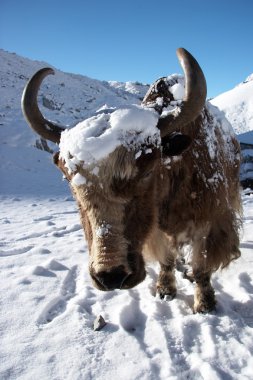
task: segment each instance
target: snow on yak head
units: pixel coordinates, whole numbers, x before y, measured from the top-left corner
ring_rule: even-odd
[[[205,105],[206,93],[206,82],[202,71],[194,57],[184,49],[179,48],[177,54],[186,78],[176,75],[156,81],[150,88],[143,101],[141,106],[130,106],[103,112],[80,123],[68,130],[44,118],[38,107],[37,96],[42,80],[49,74],[55,73],[49,68],[40,69],[30,80],[23,93],[22,102],[23,113],[30,126],[43,138],[59,145],[59,152],[55,154],[54,161],[70,183],[73,194],[78,204],[81,218],[89,248],[89,270],[95,286],[101,290],[124,289],[131,288],[145,279],[145,267],[142,252],[148,237],[157,224],[160,212],[158,198],[165,188],[158,188],[158,184],[163,176],[164,162],[174,156],[178,156],[189,147],[192,138],[180,132],[183,127],[196,119]],[[164,186],[168,187],[169,182],[165,181]]]

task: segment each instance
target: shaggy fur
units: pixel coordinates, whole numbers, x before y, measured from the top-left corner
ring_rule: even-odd
[[[143,155],[135,161],[134,152],[129,152],[123,147],[118,148],[106,159],[101,163],[98,177],[79,167],[79,171],[88,181],[88,185],[71,186],[78,203],[82,222],[90,250],[90,272],[95,286],[102,290],[111,290],[104,282],[106,274],[121,271],[124,280],[119,287],[123,289],[133,287],[145,278],[144,262],[150,259],[160,261],[161,270],[157,283],[157,291],[162,298],[166,296],[173,298],[176,294],[176,285],[174,273],[176,258],[184,244],[190,244],[192,248],[192,262],[193,278],[196,282],[194,312],[207,312],[215,307],[214,291],[210,283],[211,274],[219,268],[224,268],[233,260],[240,256],[238,230],[240,226],[240,203],[238,173],[239,167],[239,144],[232,138],[228,141],[230,157],[228,157],[219,125],[216,125],[208,109],[204,109],[196,121],[180,131],[189,135],[192,141],[190,148],[182,153],[181,157],[168,157],[165,150],[161,151],[153,147],[152,154]],[[216,148],[215,159],[211,159],[204,125],[212,128],[216,140],[212,142]],[[66,171],[64,163],[56,157],[55,161],[71,182],[71,177]],[[103,225],[108,225],[108,232],[101,236],[96,231]]]
[[[182,102],[176,100],[175,84],[182,86],[184,79],[176,75],[160,79],[151,86],[143,101],[144,106],[154,108],[160,115],[157,126],[160,131],[161,143],[156,141],[159,147],[151,144],[153,136],[144,141],[149,141],[136,151],[131,145],[128,150],[123,146],[118,147],[104,159],[96,163],[96,167],[87,167],[87,163],[81,162],[74,173],[69,174],[64,161],[57,153],[54,158],[56,164],[68,180],[79,207],[81,220],[89,247],[89,270],[95,286],[101,290],[126,289],[132,288],[145,279],[145,262],[151,259],[160,262],[161,268],[157,283],[157,292],[161,298],[173,298],[176,294],[176,284],[174,271],[177,257],[187,244],[192,251],[190,279],[196,282],[194,305],[194,312],[206,312],[214,309],[215,305],[214,291],[210,282],[212,273],[220,268],[225,268],[233,260],[240,256],[239,245],[239,235],[241,206],[239,192],[239,175],[240,155],[239,144],[230,132],[225,120],[221,121],[216,108],[205,102],[206,96],[206,82],[202,71],[194,57],[181,47],[177,53],[185,74],[186,82],[184,98]],[[39,109],[37,102],[38,91],[44,77],[54,72],[49,68],[44,68],[35,73],[26,86],[22,98],[22,109],[28,124],[43,138],[59,144],[64,128],[45,119]],[[77,185],[72,179],[78,173],[85,178],[85,184]]]

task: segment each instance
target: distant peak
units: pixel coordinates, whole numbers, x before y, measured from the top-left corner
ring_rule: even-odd
[[[243,83],[247,83],[248,82],[253,81],[253,73],[251,74],[247,77]]]

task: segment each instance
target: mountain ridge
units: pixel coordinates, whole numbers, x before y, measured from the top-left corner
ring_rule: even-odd
[[[97,110],[104,106],[109,107],[118,107],[134,103],[140,103],[148,89],[148,85],[135,82],[100,81],[83,75],[63,72],[44,62],[34,61],[20,56],[15,53],[10,53],[0,49],[0,87],[2,95],[0,99],[0,141],[13,145],[19,137],[21,143],[31,145],[34,141],[34,134],[27,126],[22,114],[20,106],[20,101],[23,89],[29,78],[38,70],[43,67],[52,67],[56,74],[45,79],[42,84],[38,99],[42,112],[48,118],[64,125],[74,126],[78,122],[95,114]],[[250,74],[245,80],[232,89],[212,99],[211,103],[221,109],[232,125],[236,134],[241,134],[253,129],[253,74]]]

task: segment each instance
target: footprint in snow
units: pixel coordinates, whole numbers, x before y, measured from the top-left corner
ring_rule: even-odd
[[[67,307],[69,300],[75,296],[77,271],[77,266],[73,266],[69,271],[62,284],[59,296],[58,296],[48,303],[40,315],[37,321],[38,325],[44,325],[52,322],[55,318],[64,313]]]
[[[53,259],[54,260],[52,260],[47,264],[47,268],[50,270],[55,271],[62,271],[70,269],[68,268],[62,264],[57,261]]]
[[[58,230],[53,232],[49,235],[51,236],[58,237],[63,237],[65,235],[70,234],[77,231],[81,230],[81,228],[80,224],[76,224],[69,227],[65,226],[62,227],[57,229]]]
[[[123,307],[123,308],[120,313],[119,319],[120,323],[124,330],[125,330],[132,333],[141,327],[142,330],[146,329],[145,328],[147,316],[141,311],[140,307],[140,303],[138,299],[133,298],[127,306]]]
[[[37,248],[36,251],[36,253],[43,255],[46,255],[51,253],[51,251],[45,248]]]
[[[24,278],[18,283],[21,285],[30,285],[32,283],[28,278]]]
[[[9,219],[5,218],[1,221],[3,225],[4,224],[10,224],[11,222]]]
[[[66,303],[65,299],[59,296],[55,298],[49,303],[41,314],[37,321],[39,325],[41,325],[46,324],[51,322],[58,316],[63,313],[66,309]]]
[[[241,302],[235,302],[233,308],[234,311],[239,314],[245,324],[252,328],[253,328],[253,300],[249,300],[249,301],[243,303]]]
[[[34,218],[33,221],[36,222],[43,221],[47,221],[53,219],[53,216],[49,215],[46,216],[38,218]]]
[[[33,269],[32,273],[33,275],[47,277],[56,277],[56,274],[46,268],[45,268],[42,266],[37,266]]]
[[[21,248],[18,248],[6,251],[0,251],[0,257],[13,256],[23,254],[28,252],[34,247],[31,245],[26,246]]]
[[[201,344],[199,339],[201,332],[200,328],[200,323],[192,318],[191,318],[184,324],[183,331],[183,344],[186,349],[190,352],[194,349],[198,352],[200,352]]]
[[[249,275],[247,274],[249,273],[243,272],[245,273],[241,273],[239,276],[241,286],[248,292],[246,293],[253,294],[253,281]]]
[[[92,315],[92,309],[94,305],[95,305],[97,301],[97,297],[95,293],[93,288],[89,286],[86,286],[84,290],[84,294],[82,299],[78,301],[79,309],[80,312],[83,313],[87,313],[90,315]]]

